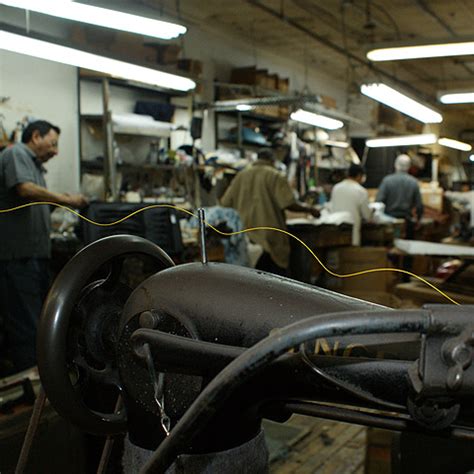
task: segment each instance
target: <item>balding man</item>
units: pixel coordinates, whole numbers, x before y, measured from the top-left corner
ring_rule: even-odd
[[[416,222],[417,225],[423,213],[423,206],[418,183],[416,179],[407,173],[411,165],[411,160],[409,156],[405,154],[400,154],[395,161],[395,173],[389,175],[384,178],[379,188],[376,200],[385,204],[385,213],[396,218],[404,218],[407,224],[406,231],[406,238],[411,239],[414,237],[414,232],[415,226],[413,220],[413,215],[415,210]]]

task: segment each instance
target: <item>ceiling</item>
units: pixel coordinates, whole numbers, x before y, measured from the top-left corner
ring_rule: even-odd
[[[368,79],[380,79],[400,85],[429,100],[435,101],[438,90],[459,89],[474,86],[474,57],[465,57],[379,63],[370,63],[365,56],[366,50],[383,42],[404,41],[445,40],[472,35],[474,20],[474,0],[240,0],[141,0],[142,3],[172,17],[178,17],[190,27],[218,30],[229,36],[245,39],[255,46],[289,58],[296,59],[309,68],[315,67],[337,77],[348,78],[354,85]]]

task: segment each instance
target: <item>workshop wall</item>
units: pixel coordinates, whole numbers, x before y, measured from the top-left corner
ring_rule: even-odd
[[[61,128],[61,135],[59,145],[59,154],[45,165],[47,169],[46,180],[50,189],[59,192],[77,192],[79,188],[78,128],[77,80],[75,68],[52,62],[7,52],[0,50],[0,95],[9,98],[6,102],[0,105],[0,113],[5,116],[4,124],[7,131],[13,130],[17,122],[26,116],[47,120]]]

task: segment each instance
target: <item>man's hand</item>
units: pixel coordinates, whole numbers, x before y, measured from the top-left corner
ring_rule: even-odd
[[[314,206],[304,203],[298,201],[292,204],[286,208],[287,210],[295,212],[309,213],[314,217],[319,217],[320,213],[319,209],[315,206]]]
[[[65,200],[67,205],[74,208],[78,208],[80,209],[86,207],[89,203],[86,197],[81,194],[66,194],[66,198]]]
[[[38,185],[32,182],[24,182],[16,185],[16,191],[21,198],[30,201],[44,201],[51,202],[68,206],[75,208],[82,208],[88,206],[88,201],[86,197],[80,194],[59,193],[50,191],[46,188]]]

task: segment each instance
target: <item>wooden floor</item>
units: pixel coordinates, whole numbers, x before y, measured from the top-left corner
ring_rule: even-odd
[[[303,428],[306,434],[290,448],[287,455],[271,463],[270,474],[363,474],[365,457],[366,441],[366,428],[359,426],[302,416],[294,415],[287,423],[288,425]]]

